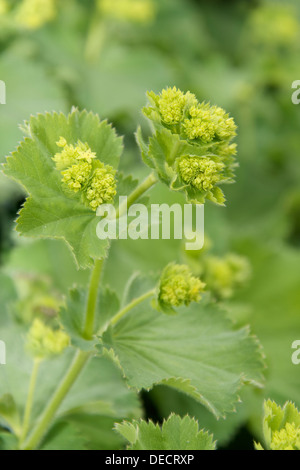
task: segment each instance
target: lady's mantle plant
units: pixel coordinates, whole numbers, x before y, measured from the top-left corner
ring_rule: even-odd
[[[28,237],[63,239],[71,250],[78,267],[92,270],[88,289],[75,286],[67,295],[54,324],[48,325],[35,318],[27,333],[24,348],[34,356],[33,372],[28,384],[28,396],[25,404],[17,393],[12,397],[0,382],[0,391],[11,406],[0,407],[0,417],[11,433],[1,437],[7,445],[22,449],[46,448],[62,418],[79,409],[84,416],[99,416],[99,403],[103,403],[103,387],[112,361],[120,368],[128,387],[133,391],[152,388],[156,384],[163,384],[187,394],[203,404],[218,418],[234,410],[240,388],[245,382],[261,386],[262,359],[259,345],[246,328],[237,330],[205,289],[205,284],[184,265],[170,264],[157,279],[134,275],[120,297],[102,282],[103,271],[109,260],[109,241],[97,239],[96,228],[98,221],[95,211],[102,204],[114,201],[116,194],[127,196],[128,206],[135,202],[159,180],[184,193],[188,201],[202,203],[208,200],[224,205],[224,197],[219,185],[232,181],[236,148],[232,141],[236,131],[234,121],[220,108],[198,102],[194,95],[170,88],[157,95],[149,93],[150,104],[144,111],[154,130],[148,144],[143,141],[140,130],[137,134],[144,160],[153,172],[140,184],[131,177],[125,177],[117,170],[122,150],[122,141],[109,124],[90,112],[74,110],[67,116],[57,113],[34,116],[26,124],[27,136],[4,166],[4,173],[22,184],[29,195],[18,219],[17,229],[20,234]],[[214,448],[212,438],[201,432],[190,418],[171,417],[161,429],[142,422],[118,426],[118,431],[137,448],[154,448],[152,437],[161,442],[161,432],[164,437],[164,448]],[[42,398],[37,399],[45,368],[48,376],[60,374],[60,380],[54,379],[55,388],[50,396],[44,393]],[[171,438],[175,428],[180,430],[181,447]],[[17,381],[15,367],[10,375]],[[117,217],[128,207],[121,207]],[[80,446],[90,448],[90,441]],[[82,421],[75,423],[79,430]]]

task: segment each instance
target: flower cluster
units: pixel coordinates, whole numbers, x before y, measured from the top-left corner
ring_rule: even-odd
[[[158,117],[162,124],[170,129],[174,133],[180,134],[182,137],[192,141],[196,140],[200,143],[209,143],[213,141],[231,140],[236,134],[236,126],[233,119],[221,108],[216,106],[211,106],[207,103],[199,103],[195,95],[189,92],[184,93],[175,87],[165,89],[158,95],[152,92],[148,94],[151,106],[144,109],[146,116],[155,121]]]
[[[62,150],[53,157],[56,167],[62,173],[62,182],[68,191],[72,193],[80,193],[82,201],[89,207],[96,211],[99,206],[104,203],[111,203],[116,193],[116,188],[115,171],[112,167],[101,162],[96,157],[96,153],[92,152],[87,143],[83,143],[79,140],[76,145],[68,144],[65,138],[61,137],[57,144]]]
[[[46,325],[38,318],[34,320],[27,336],[27,349],[35,358],[42,359],[60,354],[69,346],[70,340],[69,336],[60,329],[55,330]]]
[[[111,16],[117,19],[130,21],[134,22],[143,23],[151,22],[155,15],[155,6],[152,0],[98,0],[99,6],[101,12],[106,15]]]
[[[166,313],[170,313],[174,312],[173,307],[178,307],[182,305],[188,305],[192,302],[199,302],[201,299],[201,293],[203,292],[205,285],[201,280],[193,276],[188,266],[182,265],[177,265],[172,263],[167,266],[163,272],[161,277],[159,289],[159,307]]]
[[[17,8],[15,15],[15,19],[17,23],[29,29],[37,29],[55,18],[57,13],[56,0],[23,0]]]
[[[219,204],[224,204],[225,198],[219,184],[233,182],[235,164],[236,146],[232,141],[236,134],[236,126],[234,121],[222,108],[198,101],[195,95],[189,92],[185,93],[175,87],[165,89],[158,95],[153,92],[148,94],[150,105],[143,110],[145,115],[154,125],[155,134],[150,140],[148,149],[139,131],[137,137],[144,160],[147,164],[156,170],[161,180],[169,185],[171,189],[185,192],[188,202],[203,203],[207,199]]]
[[[287,402],[283,408],[282,408],[272,401],[268,400],[264,405],[264,437],[266,446],[268,450],[300,450],[300,413],[293,403]],[[262,444],[256,444],[255,446],[257,450],[263,450]]]
[[[188,184],[200,191],[208,191],[213,189],[214,185],[219,182],[222,178],[222,172],[224,168],[224,164],[215,162],[211,159],[202,157],[184,156],[179,160],[178,165],[179,173],[184,183]]]

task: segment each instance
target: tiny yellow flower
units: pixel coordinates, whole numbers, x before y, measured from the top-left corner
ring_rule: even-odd
[[[62,172],[63,177],[62,182],[67,184],[67,185],[72,191],[77,192],[82,189],[87,185],[92,169],[92,165],[83,161],[78,163],[63,171]]]
[[[96,158],[96,153],[92,152],[87,143],[83,143],[79,140],[76,145],[69,145],[64,137],[60,137],[60,140],[55,144],[63,150],[57,153],[53,158],[57,169],[61,171],[67,168],[80,161],[83,161],[91,164],[92,160]]]
[[[116,189],[115,170],[111,167],[107,165],[105,167],[102,163],[103,166],[99,168],[96,168],[88,187],[86,188],[85,195],[88,201],[90,206],[93,210],[97,210],[97,209],[101,204],[110,203],[112,202],[116,193]]]

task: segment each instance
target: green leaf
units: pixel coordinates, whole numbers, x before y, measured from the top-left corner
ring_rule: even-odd
[[[61,135],[73,144],[80,140],[88,143],[89,147],[97,154],[97,158],[102,162],[117,168],[122,150],[122,143],[113,130],[106,121],[100,122],[99,117],[91,113],[74,111],[66,117],[62,114],[48,114],[32,117],[26,125],[31,137],[24,140],[16,151],[8,158],[4,168],[5,174],[22,184],[30,196],[27,200],[18,220],[17,230],[24,236],[43,238],[63,239],[71,249],[79,267],[90,267],[94,259],[104,258],[108,244],[107,240],[99,240],[96,234],[96,228],[98,221],[94,211],[82,203],[78,194],[67,194],[63,189],[60,172],[56,170],[52,157],[58,152],[57,143]]]
[[[144,421],[123,422],[122,424],[116,424],[116,430],[130,442],[128,450],[215,450],[215,444],[213,441],[213,436],[199,429],[198,422],[188,416],[182,418],[173,414],[163,423],[162,428],[150,421],[148,423]]]
[[[118,297],[115,292],[108,287],[101,287],[99,293],[99,301],[97,311],[98,314],[96,318],[96,329],[98,332],[107,325],[107,322],[118,312],[120,307],[120,303]]]
[[[87,284],[90,277],[90,270],[76,270],[74,259],[66,245],[63,241],[46,239],[42,240],[25,240],[25,243],[15,247],[11,252],[8,260],[5,266],[5,270],[14,274],[14,279],[19,275],[27,277],[40,278],[45,278],[49,279],[49,283],[61,294],[65,294],[74,284],[82,286]]]
[[[145,142],[139,128],[136,135],[138,145],[139,145],[144,162],[150,167],[155,169],[161,181],[167,185],[170,189],[184,193],[187,203],[204,204],[206,198],[217,204],[224,205],[225,199],[223,192],[219,187],[215,187],[211,190],[205,191],[201,191],[183,182],[178,173],[177,163],[180,157],[189,156],[208,157],[217,162],[221,162],[222,158],[214,154],[214,145],[193,145],[184,140],[180,139],[179,135],[171,133],[168,129],[160,128],[153,136],[149,138],[149,146]],[[232,174],[227,173],[220,182],[220,184],[225,182],[230,183]]]
[[[87,340],[84,334],[85,318],[88,299],[88,291],[85,289],[79,289],[75,288],[70,291],[66,301],[66,305],[60,311],[59,318],[65,330],[71,338],[72,345],[86,351],[92,351],[99,340]],[[95,331],[99,331],[119,310],[119,301],[115,293],[108,288],[101,288],[100,290],[96,307],[95,326]]]
[[[132,192],[135,190],[139,183],[137,179],[132,179],[134,178],[130,175],[131,176],[126,176],[122,173],[119,173],[118,177],[117,194],[117,198],[121,196],[127,196]]]
[[[5,52],[1,52],[0,60],[1,78],[7,85],[7,104],[1,108],[0,119],[1,132],[0,155],[0,161],[3,162],[5,156],[13,149],[22,138],[22,133],[17,125],[25,120],[29,115],[54,109],[65,111],[66,107],[62,86],[48,73],[44,64],[40,61],[35,60],[31,55],[24,54],[23,40],[14,42],[13,47],[5,48]]]
[[[230,413],[226,416],[226,420],[217,420],[212,413],[200,403],[189,396],[169,387],[159,385],[154,387],[149,394],[149,398],[159,412],[159,416],[165,419],[172,413],[178,414],[179,416],[183,417],[187,414],[194,417],[201,425],[204,429],[209,429],[218,443],[218,447],[228,445],[242,425],[246,425],[247,419],[246,407],[244,402],[245,398],[245,391],[249,392],[248,388],[244,388],[241,394],[242,403],[237,404],[235,413]]]
[[[47,450],[45,451],[54,450],[58,451],[75,450],[86,450],[86,437],[74,426],[66,422],[57,422],[51,429],[44,440],[39,450]]]
[[[0,423],[8,425],[16,434],[20,431],[20,417],[14,400],[12,395],[7,394],[0,397]]]
[[[8,451],[15,450],[18,448],[18,442],[17,438],[13,434],[6,432],[0,432],[0,450],[4,450]]]
[[[59,409],[56,418],[66,420],[72,413],[83,413],[86,417],[96,414],[100,417],[111,417],[111,429],[115,421],[140,417],[140,405],[136,394],[129,390],[121,376],[120,372],[112,362],[105,358],[93,357],[89,362],[69,393]],[[1,339],[6,342],[8,362],[4,367],[0,367],[0,396],[13,392],[13,398],[21,416],[24,412],[25,406],[33,364],[31,357],[24,353],[24,342],[26,335],[26,329],[13,323],[9,318],[5,320],[1,314],[0,323]],[[70,348],[61,357],[44,361],[40,366],[34,398],[34,405],[32,411],[31,429],[35,424],[56,390],[58,384],[66,374],[74,355],[74,351]]]
[[[139,389],[150,389],[155,384],[162,383],[188,394],[203,404],[219,418],[233,409],[238,398],[238,392],[242,384],[249,382],[257,386],[261,386],[261,371],[263,366],[260,348],[256,339],[250,336],[247,328],[236,330],[223,312],[215,305],[203,301],[201,304],[192,304],[189,308],[181,309],[177,316],[171,317],[160,314],[152,309],[149,300],[136,307],[116,325],[105,332],[102,339],[102,348],[111,355],[122,368],[130,386]]]
[[[70,292],[66,301],[66,306],[60,310],[59,317],[62,325],[64,329],[70,337],[73,346],[85,351],[90,351],[94,349],[95,344],[95,340],[87,340],[84,335],[85,315],[86,310],[88,293],[86,290],[73,288]]]
[[[77,413],[68,415],[68,423],[74,425],[81,435],[85,437],[86,444],[85,445],[88,450],[118,450],[124,448],[125,441],[122,436],[118,434],[114,431],[114,426],[117,419],[103,414],[97,414],[95,411],[93,414]]]
[[[158,282],[159,276],[142,275],[137,272],[132,275],[127,284],[124,291],[122,303],[122,307],[129,305],[133,300],[138,298],[147,292],[154,289]]]
[[[299,308],[300,302],[300,276],[299,272],[300,258],[299,250],[293,249],[282,243],[262,244],[261,240],[247,239],[238,243],[239,254],[246,256],[250,260],[253,274],[248,286],[237,294],[235,301],[237,305],[241,303],[247,305],[253,331],[258,337],[263,346],[266,357],[267,369],[267,378],[265,389],[259,393],[253,394],[248,411],[248,415],[251,419],[251,424],[260,439],[263,403],[264,399],[270,399],[283,406],[286,401],[292,401],[299,409],[300,405],[299,389],[300,385],[300,375],[297,370],[300,366],[293,365],[292,356],[295,351],[291,348],[294,342],[300,338]]]

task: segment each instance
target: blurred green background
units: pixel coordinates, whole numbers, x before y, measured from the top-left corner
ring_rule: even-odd
[[[6,105],[0,105],[0,162],[15,148],[23,137],[19,125],[32,114],[48,111],[70,111],[72,106],[93,111],[112,122],[126,142],[121,165],[123,172],[141,178],[149,172],[142,163],[134,138],[135,129],[141,124],[147,133],[141,112],[148,89],[157,92],[168,85],[194,92],[198,98],[223,107],[234,116],[238,126],[238,167],[236,184],[226,188],[227,208],[206,205],[205,217],[207,245],[204,251],[190,258],[179,241],[121,241],[114,244],[105,279],[119,292],[134,271],[158,271],[170,261],[188,262],[200,274],[207,256],[226,264],[226,257],[230,252],[245,258],[251,271],[246,282],[238,283],[225,296],[222,275],[215,288],[220,300],[237,326],[248,323],[263,345],[267,365],[265,390],[243,392],[242,402],[226,421],[218,422],[199,404],[161,386],[142,396],[147,416],[159,420],[175,411],[182,415],[188,413],[198,419],[201,426],[213,432],[223,448],[252,449],[252,436],[260,439],[263,398],[271,398],[281,404],[290,399],[300,406],[300,367],[292,364],[292,342],[300,339],[300,175],[299,152],[300,107],[292,103],[292,83],[300,77],[299,63],[300,43],[300,3],[296,0],[141,0],[123,8],[119,0],[48,0],[40,11],[33,0],[11,1],[0,0],[0,79],[6,83]],[[23,303],[30,310],[40,292],[60,296],[76,282],[85,284],[89,272],[76,272],[72,258],[64,244],[57,241],[36,241],[20,239],[13,230],[16,214],[26,197],[20,188],[0,175],[0,254],[2,271],[13,278]],[[160,183],[152,192],[153,202],[184,202]],[[4,303],[6,287],[2,284],[0,297]]]

